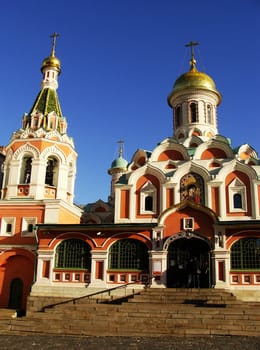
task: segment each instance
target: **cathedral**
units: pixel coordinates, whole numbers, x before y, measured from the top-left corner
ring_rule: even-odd
[[[260,163],[256,151],[247,143],[233,149],[230,139],[218,133],[217,110],[222,98],[213,79],[207,74],[198,70],[194,50],[196,43],[192,42],[188,44],[191,54],[188,70],[176,79],[167,100],[172,112],[173,128],[172,135],[157,143],[154,149],[149,151],[138,148],[130,160],[124,159],[122,142],[119,143],[119,153],[108,170],[111,177],[111,188],[107,203],[99,200],[82,208],[74,204],[74,190],[77,155],[72,138],[68,135],[66,119],[63,115],[57,92],[61,64],[55,53],[57,33],[52,36],[52,48],[50,56],[43,60],[41,68],[42,76],[41,89],[28,113],[23,115],[20,129],[12,134],[10,143],[0,150],[1,175],[0,226],[0,308],[26,309],[27,295],[57,297],[78,297],[97,291],[123,286],[138,288],[219,288],[231,290],[238,295],[256,295],[260,285]]]

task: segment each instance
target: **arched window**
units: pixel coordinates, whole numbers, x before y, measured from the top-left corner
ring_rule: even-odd
[[[240,193],[235,193],[233,197],[233,207],[236,209],[242,209],[242,197]]]
[[[249,237],[251,238],[244,238],[237,241],[231,248],[231,269],[236,270],[246,270],[253,269],[260,270],[260,238]]]
[[[90,251],[91,249],[89,245],[83,241],[79,239],[69,239],[64,241],[57,247],[55,257],[55,268],[82,269],[89,269],[90,271],[91,265],[91,256]]]
[[[207,122],[208,124],[212,124],[212,107],[209,103],[207,106]]]
[[[22,160],[21,172],[20,183],[30,183],[31,178],[32,162],[32,157],[27,157],[29,156],[25,157]]]
[[[141,190],[141,214],[148,214],[155,213],[156,211],[157,191],[156,187],[149,181],[147,181],[144,185]]]
[[[113,244],[110,249],[109,254],[109,269],[121,269],[142,270],[140,271],[148,270],[149,265],[149,261],[148,250],[144,243],[138,241],[133,239],[122,239]]]
[[[193,102],[191,103],[190,104],[190,120],[193,124],[194,123],[198,121],[198,111],[197,104]]]
[[[182,119],[181,106],[177,106],[175,109],[175,127],[179,127],[182,123]]]
[[[230,184],[228,188],[229,194],[229,210],[233,212],[239,212],[244,211],[244,213],[247,209],[247,202],[246,197],[247,199],[246,192],[246,187],[243,182],[239,179],[235,178]]]
[[[145,211],[152,211],[153,209],[153,197],[148,195],[148,196],[145,197]]]
[[[51,157],[49,157],[47,161],[46,171],[45,178],[45,184],[52,186],[54,186],[56,185],[55,180],[55,174],[57,178],[57,161],[55,158]]]

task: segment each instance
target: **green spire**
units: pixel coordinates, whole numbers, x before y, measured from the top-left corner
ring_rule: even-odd
[[[56,116],[62,117],[62,113],[58,97],[56,90],[54,90],[50,88],[43,88],[39,93],[29,113],[30,116],[32,113],[39,112],[43,114],[43,116],[47,116],[50,112],[54,112],[58,115]]]

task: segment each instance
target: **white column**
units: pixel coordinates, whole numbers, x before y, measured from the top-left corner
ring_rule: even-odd
[[[43,199],[44,197],[45,180],[46,166],[46,161],[38,159],[34,159],[32,162],[32,167],[30,185],[30,196],[32,196],[36,199]]]
[[[57,189],[57,193],[56,198],[58,199],[62,199],[66,201],[67,197],[67,191],[68,173],[68,165],[62,164],[60,164],[58,168],[58,174]]]
[[[151,288],[165,288],[167,284],[167,258],[168,252],[166,251],[156,251],[152,250],[154,251],[150,251],[150,268],[152,280],[151,281]]]
[[[228,251],[224,250],[215,250],[213,257],[215,270],[215,287],[218,288],[229,288],[229,273],[230,259],[230,255]]]
[[[91,263],[91,281],[89,287],[96,288],[106,288],[106,281],[107,277],[106,273],[107,269],[107,254],[109,254],[105,251],[92,251],[91,254],[92,254]],[[102,279],[98,278],[97,277],[97,264],[99,263],[103,263]]]
[[[43,252],[45,251],[39,251],[38,256],[37,272],[36,283],[34,284],[39,285],[49,285],[52,283],[53,275],[53,267],[54,255],[53,251],[49,251]],[[49,277],[43,276],[43,271],[44,261],[49,261]]]
[[[225,184],[222,184],[219,188],[219,194],[220,216],[221,218],[225,218],[226,216],[226,199]]]
[[[20,170],[20,161],[18,160],[12,160],[10,161],[9,170],[9,177],[7,180],[7,195],[6,199],[11,199],[9,198],[17,197],[17,185],[19,184]]]

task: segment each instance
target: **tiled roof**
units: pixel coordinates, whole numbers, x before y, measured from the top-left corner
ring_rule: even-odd
[[[35,101],[29,114],[30,115],[36,111],[40,112],[45,116],[51,112],[55,112],[58,116],[62,117],[62,113],[57,93],[56,91],[50,88],[43,88],[39,93]]]

